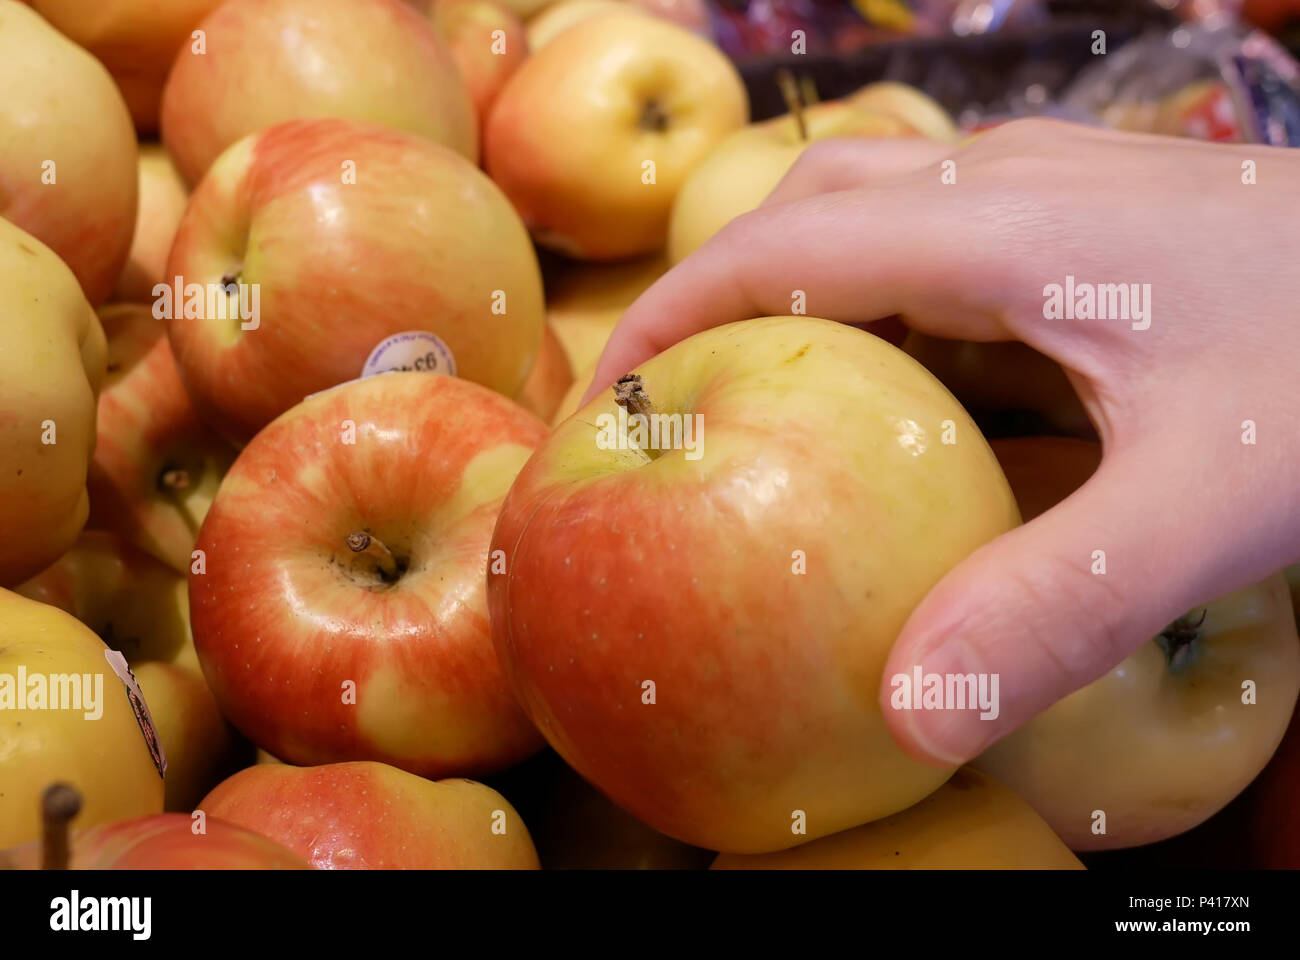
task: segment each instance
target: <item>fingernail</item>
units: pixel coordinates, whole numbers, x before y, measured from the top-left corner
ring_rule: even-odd
[[[961,765],[976,756],[993,741],[1001,727],[997,720],[1001,715],[999,677],[989,673],[977,651],[963,640],[950,637],[910,668],[905,685],[913,695],[909,702],[901,693],[902,684],[897,684],[891,692],[890,706],[904,715],[903,726],[916,749],[946,765]],[[993,714],[989,719],[981,719],[981,713]]]

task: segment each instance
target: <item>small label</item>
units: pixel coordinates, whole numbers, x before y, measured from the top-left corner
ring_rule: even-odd
[[[362,378],[395,371],[416,371],[456,376],[456,366],[453,355],[445,343],[435,335],[426,331],[409,331],[392,335],[381,342],[370,354],[361,371]]]
[[[123,654],[117,650],[106,649],[103,654],[114,672],[125,685],[128,700],[132,708],[160,777],[165,778],[167,762],[163,748],[140,687]]]

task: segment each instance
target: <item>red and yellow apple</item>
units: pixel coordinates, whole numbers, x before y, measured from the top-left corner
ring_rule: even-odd
[[[394,127],[448,147],[473,161],[479,157],[475,113],[452,55],[427,18],[397,0],[226,0],[200,23],[201,38],[181,47],[163,91],[161,118],[162,138],[186,180],[195,185],[218,156],[236,141],[259,130],[291,119],[324,116],[350,118]]]
[[[364,378],[308,398],[257,435],[231,467],[200,531],[198,547],[206,556],[206,572],[191,572],[190,595],[195,642],[202,667],[225,715],[257,745],[291,764],[316,764],[347,760],[378,760],[426,776],[483,774],[508,767],[540,749],[542,740],[514,701],[492,646],[484,586],[491,535],[501,501],[522,464],[546,435],[546,425],[510,401],[466,380],[434,374],[398,372]]]
[[[1281,740],[1300,694],[1300,644],[1285,582],[1280,575],[1213,600],[1180,618],[1104,676],[1063,699],[984,752],[972,763],[1024,797],[1073,850],[1097,850],[1151,844],[1191,829],[1228,804],[1265,767]],[[1082,442],[1020,438],[993,444],[1028,517],[1037,506],[1061,501],[1086,480],[1100,460],[1099,450],[1065,459],[1061,445]]]
[[[561,342],[572,369],[577,373],[594,365],[623,312],[669,268],[664,256],[655,255],[619,263],[584,264],[580,263],[566,265],[548,276],[546,291],[547,322]]]
[[[309,767],[259,765],[240,771],[216,787],[199,805],[211,818],[219,818],[272,839],[319,869],[537,869],[538,861],[528,830],[512,806],[496,791],[468,779],[431,781],[378,762],[352,762]]]
[[[30,0],[33,7],[64,34],[95,55],[109,70],[128,106],[137,129],[143,134],[157,131],[159,107],[163,85],[175,56],[184,43],[191,39],[191,32],[221,0],[61,0]]]
[[[214,818],[197,821],[188,814],[173,812],[108,823],[79,832],[72,837],[68,868],[79,870],[190,870],[310,869],[305,861],[279,844],[255,833]],[[34,843],[9,851],[0,851],[0,868],[35,869],[41,866],[41,845]]]
[[[932,870],[1051,869],[1081,870],[1084,866],[1023,799],[985,774],[964,766],[939,788],[913,806],[891,816],[781,852],[758,855],[721,854],[713,863],[712,870],[788,869],[811,870],[912,869]]]
[[[62,610],[6,590],[0,592],[0,713],[0,849],[31,842],[42,836],[42,796],[47,786],[65,782],[78,790],[84,799],[78,823],[83,827],[162,812],[165,783],[123,684],[105,657],[106,646],[90,629]]]
[[[197,530],[236,452],[201,422],[181,382],[167,337],[165,321],[155,318],[150,307],[142,304],[119,304],[100,309],[99,316],[108,340],[107,374],[98,402],[96,445],[87,480],[91,506],[88,527],[113,530],[183,575],[190,569]]]
[[[85,476],[95,442],[95,396],[105,372],[105,335],[75,276],[51,249],[0,217],[0,281],[9,303],[0,319],[0,543],[0,585],[13,585],[43,569],[71,545],[86,522],[89,511]]]
[[[527,41],[530,52],[536,53],[562,32],[575,25],[598,15],[609,13],[624,13],[634,15],[644,15],[644,11],[639,7],[621,0],[561,0],[551,4],[529,19],[527,26]]]
[[[202,676],[191,639],[186,578],[106,531],[88,531],[54,564],[16,589],[22,596],[60,608],[94,631],[111,648],[123,652],[149,705],[150,714],[167,758],[165,810],[189,811],[200,797],[237,764],[236,743]]]
[[[129,112],[109,74],[94,57],[58,32],[32,9],[11,0],[0,0],[0,151],[0,215],[43,242],[70,267],[92,305],[106,300],[128,256],[136,217],[136,139]]]
[[[1014,500],[987,444],[961,407],[922,367],[881,339],[844,325],[807,317],[772,317],[721,326],[683,341],[638,368],[642,390],[627,402],[679,420],[657,447],[620,417],[615,398],[605,393],[556,428],[520,473],[501,511],[491,546],[503,552],[504,568],[487,575],[494,642],[523,706],[557,752],[602,793],[653,828],[697,847],[732,852],[773,852],[895,813],[934,790],[953,772],[913,761],[891,739],[877,702],[888,651],[913,608],[950,567],[1018,522]]]
[[[575,381],[564,347],[549,324],[545,329],[542,345],[532,371],[517,398],[519,404],[546,422],[550,422]]]
[[[138,204],[135,231],[127,262],[114,288],[113,300],[144,303],[153,301],[155,285],[165,280],[166,262],[178,226],[188,201],[188,189],[164,147],[154,142],[139,146]]]
[[[491,107],[506,82],[528,55],[529,48],[523,24],[515,14],[495,0],[434,0],[431,12],[434,25],[447,44],[459,70],[481,126],[485,123]]]
[[[258,295],[259,316],[239,321],[235,295],[192,312],[173,308],[168,331],[183,380],[202,418],[230,440],[240,444],[308,394],[359,376],[372,351],[391,335],[412,331],[430,331],[449,349],[457,375],[514,397],[533,366],[543,333],[544,305],[539,266],[525,228],[503,195],[484,174],[456,152],[401,131],[348,120],[322,119],[287,122],[244,139],[225,153],[195,191],[178,230],[168,263],[168,276],[203,285],[236,284],[248,307]]]
[[[655,252],[664,245],[673,199],[687,176],[720,140],[747,121],[749,102],[736,68],[715,46],[682,28],[656,18],[606,13],[592,17],[563,31],[517,70],[499,96],[485,129],[484,154],[486,169],[512,201],[539,243],[580,259],[615,260]]]
[[[745,127],[729,135],[688,175],[674,201],[669,224],[667,247],[669,262],[677,263],[703,244],[731,220],[758,207],[812,142],[838,137],[894,137],[917,136],[916,131],[891,115],[858,109],[845,100],[823,103],[802,109],[803,128],[791,113]]]

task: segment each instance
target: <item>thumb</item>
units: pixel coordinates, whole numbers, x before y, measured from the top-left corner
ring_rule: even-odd
[[[981,548],[948,573],[913,612],[894,646],[883,673],[880,703],[890,732],[908,753],[924,761],[953,765],[966,762],[1058,700],[1104,674],[1192,606],[1224,591],[1214,589],[1209,568],[1201,569],[1200,551],[1185,549],[1195,521],[1184,527],[1175,514],[1205,504],[1192,490],[1176,500],[1167,486],[1146,492],[1149,466],[1109,456],[1086,484],[1053,509]],[[992,696],[990,709],[961,709],[961,704],[943,703],[944,709],[921,709],[917,690],[910,705],[895,694],[919,669],[921,676],[975,676]]]

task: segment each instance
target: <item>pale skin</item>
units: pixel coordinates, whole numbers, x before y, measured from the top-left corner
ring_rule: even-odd
[[[879,699],[892,732],[908,753],[928,762],[963,763],[1064,696],[1103,675],[1179,616],[1199,604],[1259,580],[1300,559],[1300,401],[1295,390],[1300,342],[1300,220],[1300,151],[1123,134],[1038,119],[1006,124],[960,145],[916,141],[842,140],[813,144],[759,209],[740,217],[652,286],[624,315],[605,348],[586,400],[653,355],[703,329],[744,318],[791,313],[794,290],[806,291],[807,314],[857,324],[901,314],[906,325],[934,336],[975,341],[1021,340],[1063,365],[1096,427],[1105,451],[1101,467],[1081,489],[1050,511],[981,548],[952,570],[913,612],[883,672],[999,673],[1002,711],[995,721],[964,711],[894,711],[887,682]],[[1081,282],[1151,285],[1150,327],[1136,331],[1128,320],[1044,319],[1045,285],[1063,284],[1068,273]],[[956,183],[942,183],[943,164],[950,159]],[[1105,551],[1106,574],[1094,573],[1098,551]]]

